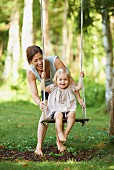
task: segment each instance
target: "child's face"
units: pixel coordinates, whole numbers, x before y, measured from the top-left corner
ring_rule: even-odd
[[[57,78],[57,86],[62,89],[64,89],[68,87],[69,83],[69,79],[67,74],[65,73],[61,73]]]

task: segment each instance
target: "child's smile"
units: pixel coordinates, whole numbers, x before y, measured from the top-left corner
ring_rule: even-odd
[[[61,73],[57,78],[57,84],[59,88],[64,89],[68,87],[69,83],[68,75],[65,73]]]

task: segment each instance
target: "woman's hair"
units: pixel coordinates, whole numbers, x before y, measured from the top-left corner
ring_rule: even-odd
[[[30,64],[35,54],[40,53],[42,56],[43,53],[40,47],[35,45],[33,45],[29,46],[26,50],[26,54],[28,63]]]
[[[70,86],[71,82],[71,78],[72,80],[71,75],[69,71],[69,69],[68,71],[66,67],[66,69],[61,68],[57,70],[54,76],[53,81],[54,84],[57,85],[57,79],[59,75],[64,73],[68,76],[69,84]]]

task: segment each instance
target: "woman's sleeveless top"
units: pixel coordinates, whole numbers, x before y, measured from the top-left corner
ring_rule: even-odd
[[[49,56],[45,59],[49,61],[50,71],[50,78],[45,80],[45,85],[47,86],[53,83],[53,81],[52,80],[56,71],[55,64],[54,66],[55,60],[57,56]],[[34,65],[31,64],[30,67],[30,69],[34,74],[39,82],[41,82],[41,78],[38,73]]]

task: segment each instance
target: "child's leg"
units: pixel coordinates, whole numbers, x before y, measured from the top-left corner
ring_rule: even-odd
[[[63,144],[59,139],[58,134],[56,127],[55,126],[56,132],[57,141],[56,141],[58,149],[60,152],[63,152],[66,148]],[[64,129],[64,123],[62,129],[63,131]]]
[[[65,130],[64,133],[65,138],[67,138],[68,135],[75,122],[75,112],[69,112],[67,115],[67,125]]]
[[[63,124],[62,120],[63,118],[63,114],[60,112],[56,112],[54,116],[56,129],[57,131],[58,137],[61,142],[65,142],[66,140],[66,139],[63,134]]]

